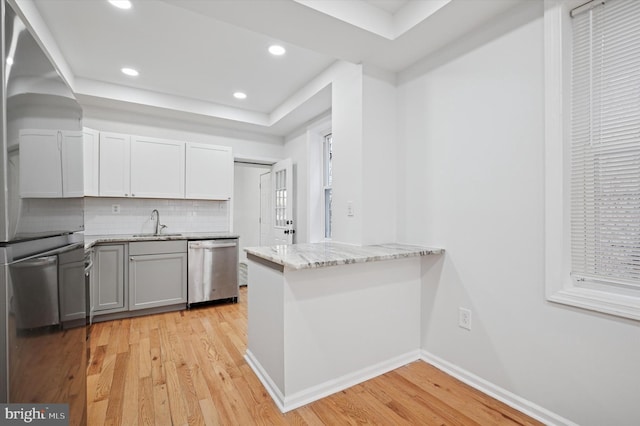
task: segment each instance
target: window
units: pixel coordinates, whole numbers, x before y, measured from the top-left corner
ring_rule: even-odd
[[[332,134],[328,134],[324,136],[323,149],[323,174],[324,196],[324,202],[325,236],[324,234],[325,239],[331,239],[332,201]]]
[[[574,1],[548,1],[545,11],[546,111],[547,218],[546,223],[547,296],[549,300],[640,320],[640,2],[633,0],[600,0],[581,4]]]
[[[275,204],[274,208],[275,222],[276,227],[284,228],[287,224],[287,184],[286,186],[287,178],[287,170],[286,169],[279,170],[275,172],[275,186],[274,190],[275,194]]]
[[[572,111],[571,120],[571,216],[572,274],[579,282],[594,281],[636,287],[640,286],[640,62],[640,1],[613,0],[573,15]]]

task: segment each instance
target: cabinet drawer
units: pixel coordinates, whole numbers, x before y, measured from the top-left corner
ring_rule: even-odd
[[[177,241],[151,241],[129,242],[129,255],[165,254],[166,253],[187,253],[187,240],[179,240]]]

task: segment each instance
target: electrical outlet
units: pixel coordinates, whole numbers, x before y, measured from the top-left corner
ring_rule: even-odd
[[[113,204],[112,207],[112,213],[115,214],[119,214],[121,209],[119,204]]]
[[[459,327],[469,330],[471,330],[472,314],[471,310],[464,308],[460,307],[459,310]]]

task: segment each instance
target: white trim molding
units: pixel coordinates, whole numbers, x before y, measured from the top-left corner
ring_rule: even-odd
[[[425,350],[416,350],[375,365],[304,390],[296,393],[286,398],[275,383],[269,376],[251,352],[247,350],[244,358],[261,382],[281,412],[285,413],[386,373],[416,361],[422,361],[427,363],[481,392],[549,426],[578,426],[577,424],[476,375]]]
[[[265,370],[260,362],[256,358],[251,351],[247,349],[244,358],[248,365],[254,372],[271,397],[275,404],[282,413],[286,412],[284,404],[284,396],[278,387]]]
[[[430,352],[423,350],[421,354],[421,360],[433,366],[479,391],[549,426],[577,426],[577,424],[509,391],[474,374],[438,357]]]
[[[558,303],[632,319],[640,320],[640,291],[617,290],[615,286],[602,285],[597,288],[582,286],[571,278],[570,213],[570,157],[569,153],[570,103],[571,31],[570,10],[584,2],[584,0],[545,0],[544,23],[545,97],[545,292],[547,300]]]
[[[282,413],[285,413],[369,380],[401,367],[405,365],[420,359],[420,351],[416,350],[407,353],[343,376],[333,379],[312,387],[303,390],[286,397],[283,394],[255,357],[250,350],[247,350],[244,358],[257,376]]]

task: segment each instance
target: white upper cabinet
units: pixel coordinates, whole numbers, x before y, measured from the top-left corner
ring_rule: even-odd
[[[99,195],[113,197],[130,197],[130,135],[100,132],[99,155]]]
[[[94,130],[85,128],[83,131],[83,148],[84,180],[84,196],[99,196],[99,132]]]
[[[83,167],[82,134],[78,132],[57,130],[29,129],[21,129],[19,136],[19,168],[20,196],[24,198],[46,198],[83,197]]]
[[[136,197],[159,198],[185,198],[185,142],[133,136],[131,143],[131,194]]]
[[[62,131],[62,171],[63,193],[63,197],[84,197],[83,138],[82,132],[68,132]]]
[[[84,162],[85,166],[84,187],[85,195],[97,195],[105,197],[127,197],[146,198],[230,200],[233,192],[233,156],[231,148],[201,143],[195,143],[96,131],[84,129]]]
[[[233,156],[231,148],[227,147],[196,143],[187,143],[186,150],[186,182],[185,197],[191,199],[229,200],[231,197],[233,189]]]
[[[57,130],[20,130],[20,152],[19,156],[20,184],[20,196],[24,198],[51,198],[62,197],[61,149],[61,141],[59,141],[59,134]]]

